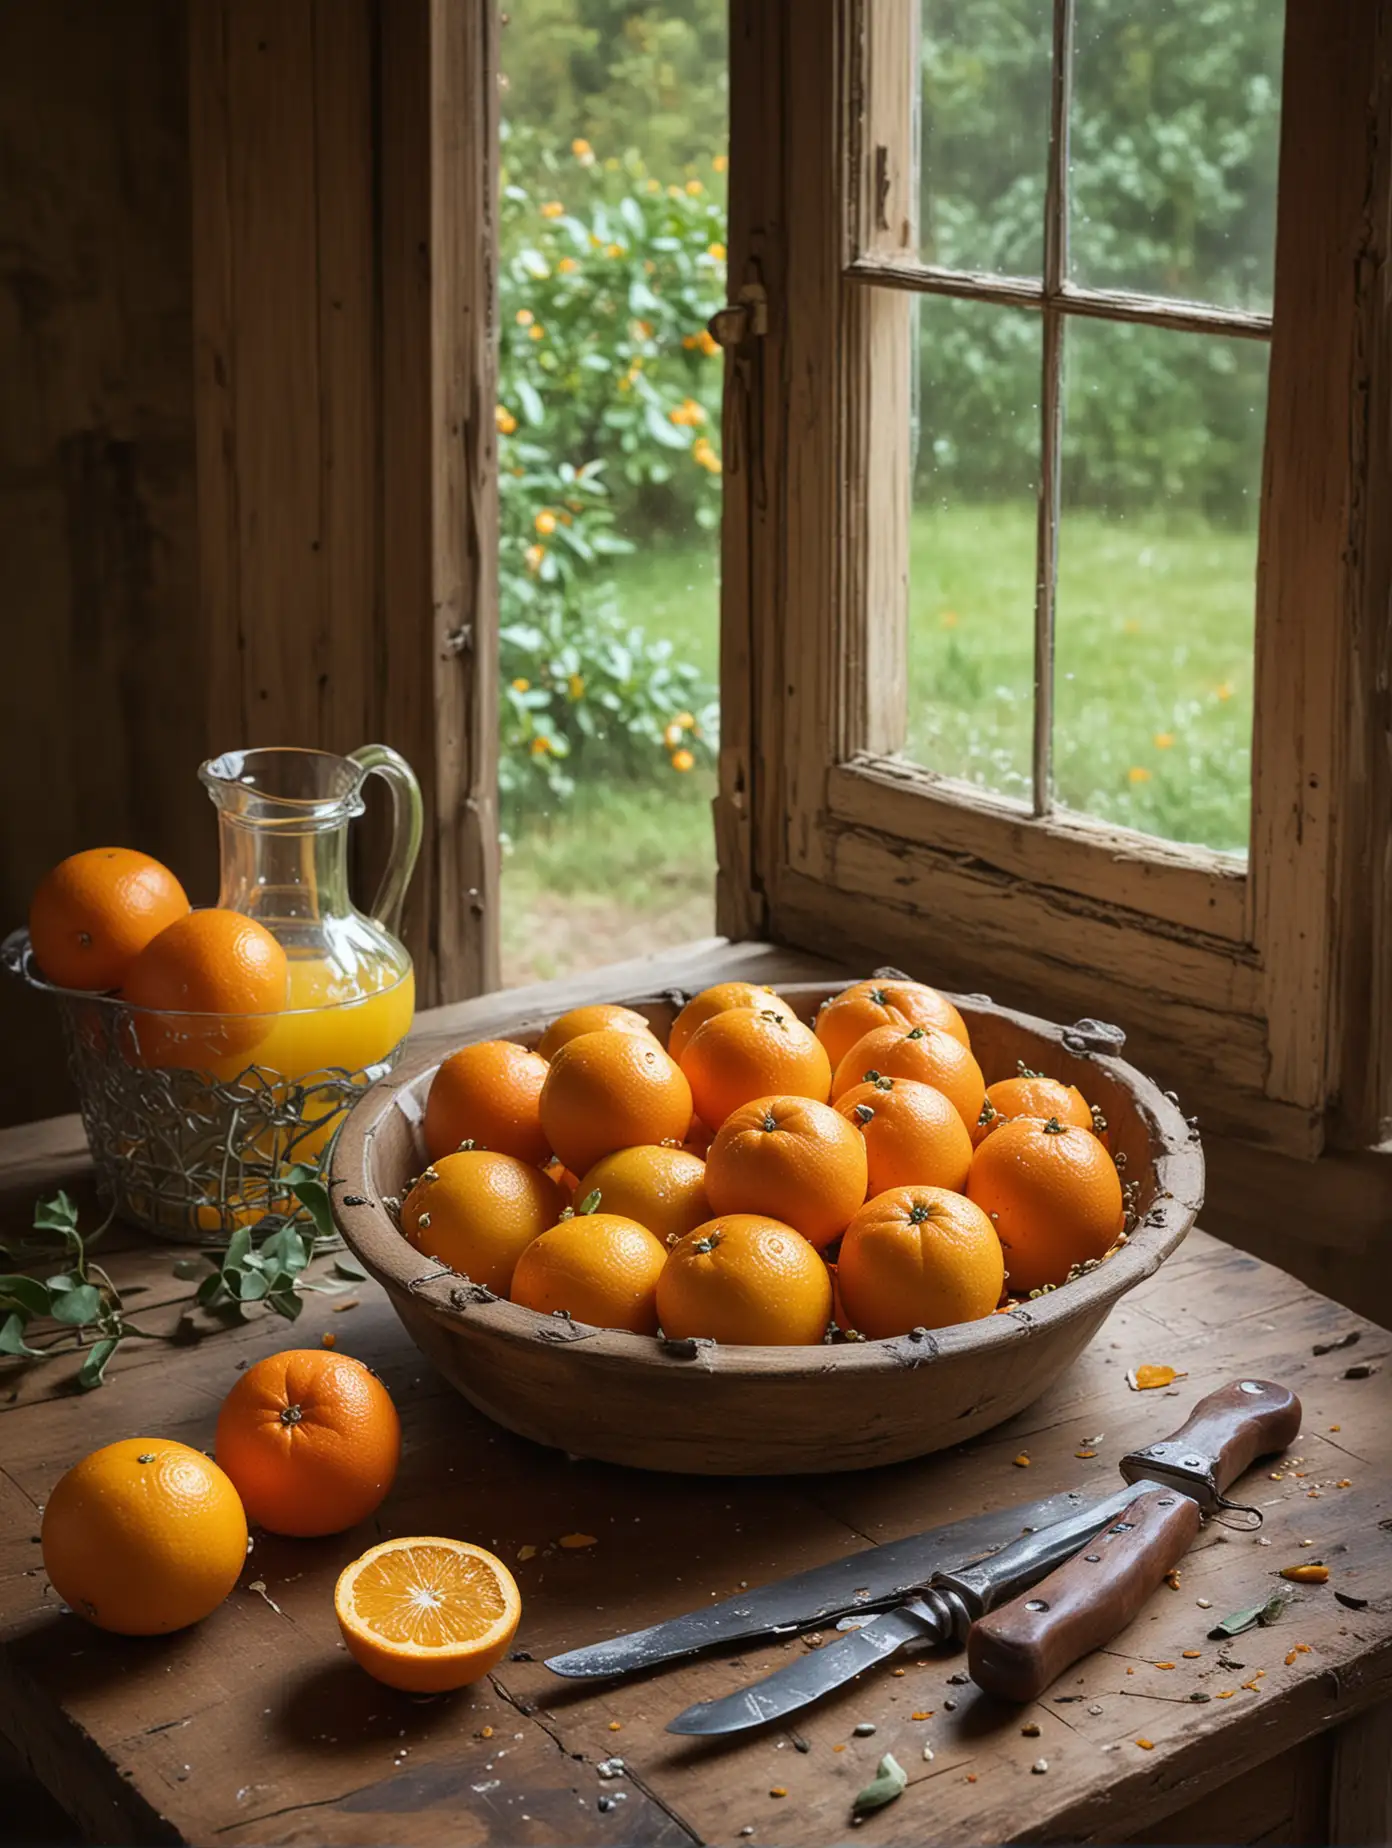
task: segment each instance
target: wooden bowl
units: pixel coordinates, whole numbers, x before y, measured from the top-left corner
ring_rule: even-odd
[[[1042,1297],[979,1321],[885,1340],[789,1349],[676,1342],[568,1322],[501,1301],[415,1250],[399,1233],[382,1199],[401,1195],[427,1162],[419,1128],[433,1067],[380,1081],[352,1111],[339,1136],[330,1173],[334,1215],[345,1242],[386,1290],[411,1339],[465,1397],[501,1426],[574,1455],[645,1468],[703,1474],[777,1474],[867,1468],[928,1454],[994,1426],[1032,1403],[1093,1339],[1115,1301],[1158,1268],[1192,1227],[1203,1196],[1203,1161],[1199,1142],[1174,1103],[1115,1053],[1122,1035],[1093,1021],[1067,1030],[972,997],[956,998],[988,1082],[1016,1073],[1017,1061],[1078,1086],[1107,1116],[1113,1153],[1123,1158],[1123,1181],[1138,1183],[1135,1226],[1127,1243],[1093,1271]],[[672,998],[622,998],[664,1035],[675,1013]],[[806,1019],[834,987],[816,983],[780,990]],[[534,1045],[545,1023],[520,1017],[509,1037]]]

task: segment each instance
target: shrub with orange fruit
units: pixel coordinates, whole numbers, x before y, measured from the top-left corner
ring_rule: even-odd
[[[666,1037],[638,1011],[615,1004],[574,1009],[544,1030],[536,1052],[500,1041],[461,1050],[439,1068],[426,1104],[426,1141],[433,1154],[470,1126],[495,1150],[438,1157],[402,1206],[402,1234],[434,1257],[528,1309],[634,1333],[778,1345],[817,1345],[841,1330],[874,1340],[990,1315],[1007,1287],[1019,1293],[1057,1286],[1078,1266],[1109,1251],[1122,1227],[1120,1182],[1084,1097],[1062,1081],[1022,1071],[987,1085],[962,1016],[948,998],[926,984],[887,974],[850,985],[819,1008],[813,1029],[783,996],[747,982],[723,983],[683,1002]]]

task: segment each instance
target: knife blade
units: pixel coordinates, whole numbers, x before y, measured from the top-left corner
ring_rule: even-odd
[[[1121,1464],[1127,1487],[1040,1532],[1025,1535],[984,1560],[937,1572],[921,1593],[885,1616],[901,1620],[884,1629],[884,1651],[866,1641],[861,1650],[843,1654],[846,1645],[836,1645],[779,1669],[751,1688],[685,1710],[669,1724],[668,1731],[712,1735],[740,1731],[762,1722],[761,1712],[782,1717],[848,1681],[915,1636],[923,1647],[932,1642],[965,1641],[973,1623],[1047,1576],[1111,1522],[1125,1523],[1127,1510],[1142,1495],[1173,1496],[1177,1489],[1204,1513],[1224,1504],[1224,1491],[1259,1455],[1285,1448],[1298,1433],[1302,1415],[1300,1401],[1284,1387],[1265,1381],[1240,1379],[1204,1397],[1172,1438],[1128,1455]],[[858,1642],[887,1619],[881,1615],[855,1634]],[[1143,1462],[1155,1459],[1159,1481],[1143,1476]],[[1105,1602],[1105,1580],[1097,1580],[1094,1595]]]
[[[975,1614],[1033,1584],[1072,1555],[1100,1529],[1115,1521],[1136,1498],[1137,1488],[1128,1484],[1103,1501],[1090,1503],[1057,1522],[1024,1535],[971,1568],[977,1588],[965,1598],[955,1588],[953,1573],[940,1571],[924,1592],[873,1618],[847,1638],[785,1665],[749,1688],[687,1708],[668,1724],[668,1732],[708,1735],[738,1731],[790,1713],[851,1680],[911,1640],[928,1647],[952,1640],[964,1641]]]
[[[548,1658],[545,1666],[564,1677],[584,1678],[617,1675],[651,1667],[716,1646],[815,1627],[858,1612],[873,1612],[899,1603],[943,1567],[985,1557],[1017,1538],[1023,1530],[1045,1528],[1090,1504],[1085,1491],[1073,1490],[994,1510],[867,1549],[634,1632]]]

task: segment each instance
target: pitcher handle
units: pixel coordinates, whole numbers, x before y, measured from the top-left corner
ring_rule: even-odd
[[[391,793],[393,823],[392,840],[386,869],[369,914],[394,936],[399,936],[403,902],[419,853],[423,832],[423,799],[418,781],[406,759],[389,746],[371,743],[348,753],[350,760],[362,767],[365,773],[382,775]]]

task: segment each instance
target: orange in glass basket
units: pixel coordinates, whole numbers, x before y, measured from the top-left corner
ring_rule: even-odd
[[[866,1145],[855,1125],[831,1106],[803,1097],[775,1096],[756,1100],[731,1113],[716,1136],[707,1157],[706,1190],[716,1214],[740,1213],[772,1216],[799,1231],[818,1251],[839,1235],[865,1200],[867,1181]]]
[[[672,1250],[658,1283],[657,1300],[662,1330],[669,1339],[704,1338],[726,1343],[785,1346],[821,1344],[832,1314],[832,1284],[826,1264],[803,1236],[787,1224],[762,1215],[730,1214],[714,1219],[685,1236]]]
[[[482,1150],[467,1150],[438,1158],[417,1181],[401,1205],[401,1233],[417,1249],[499,1296],[507,1296],[517,1261],[528,1244],[560,1219],[570,1195],[553,1175],[508,1155]]]
[[[663,1048],[651,1036],[603,1030],[581,1035],[562,1046],[550,1064],[539,1102],[540,1122],[550,1149],[577,1175],[583,1174],[602,1157],[618,1149],[644,1144],[682,1144],[692,1124],[692,1092],[685,1076]]]
[[[29,930],[32,953],[44,977],[59,987],[103,992],[120,986],[132,961],[163,929],[191,911],[188,898],[174,874],[151,856],[127,848],[97,848],[74,854],[52,869],[39,884],[30,907]]]
[[[989,1316],[1001,1298],[1005,1269],[1000,1242],[984,1210],[960,1194],[940,1187],[917,1186],[892,1189],[869,1200],[847,1227],[838,1256],[836,1285],[839,1304],[849,1327],[873,1340],[906,1334],[916,1327],[936,1329]]]
[[[666,1248],[642,1224],[617,1214],[595,1212],[568,1217],[528,1245],[515,1267],[510,1300],[541,1314],[563,1313],[589,1325],[651,1335],[657,1333],[656,1287],[667,1258]]]
[[[1065,1282],[1073,1265],[1104,1257],[1124,1227],[1124,1203],[1120,1179],[1112,1157],[1090,1129],[1029,1117],[1017,1117],[995,1129],[975,1150],[966,1192],[989,1215],[1003,1246],[1012,1295]]]
[[[951,1035],[931,1026],[904,1030],[892,1025],[872,1030],[856,1042],[837,1067],[832,1095],[835,1102],[857,1085],[880,1076],[911,1079],[931,1085],[950,1099],[969,1130],[978,1120],[985,1094],[984,1078],[973,1054]]]
[[[236,1487],[249,1517],[273,1533],[301,1537],[336,1534],[368,1518],[382,1502],[395,1479],[400,1453],[400,1421],[387,1390],[366,1366],[347,1355],[318,1349],[285,1351],[262,1359],[244,1373],[226,1396],[217,1421],[215,1449],[218,1463]]]
[[[552,1022],[543,1034],[537,1046],[538,1053],[548,1061],[568,1041],[588,1032],[611,1030],[654,1036],[646,1019],[636,1011],[617,1004],[593,1004],[572,1009]]]
[[[684,1049],[695,1032],[718,1013],[737,1007],[772,1007],[783,1013],[792,1014],[792,1008],[770,988],[741,981],[729,981],[703,990],[686,1003],[677,1016],[669,1033],[668,1049],[672,1057],[680,1061]]]
[[[830,1094],[831,1070],[826,1051],[809,1028],[784,1004],[735,1007],[717,1013],[698,1029],[684,1047],[680,1063],[690,1082],[697,1116],[718,1129],[734,1111],[753,1100],[776,1095],[803,1096],[825,1104]]]
[[[819,1009],[814,1025],[834,1068],[862,1035],[880,1026],[934,1026],[951,1034],[970,1050],[970,1038],[965,1024],[956,1007],[934,988],[915,981],[871,978],[854,984],[830,998]]]
[[[883,1077],[854,1086],[839,1098],[835,1108],[859,1129],[866,1146],[868,1171],[867,1194],[870,1198],[897,1186],[928,1185],[963,1191],[972,1160],[972,1138],[957,1109],[939,1089],[912,1079]]]
[[[493,1040],[464,1046],[442,1062],[430,1084],[424,1118],[424,1136],[428,1154],[435,1160],[459,1149],[466,1142],[534,1164],[543,1164],[551,1150],[540,1120],[539,1101],[549,1068],[542,1056],[508,1040]]]
[[[165,927],[128,966],[121,997],[134,1007],[164,1011],[170,1018],[131,1017],[140,1062],[147,1066],[205,1070],[230,1056],[249,1056],[272,1029],[276,1014],[287,1005],[288,963],[284,948],[264,926],[238,912],[221,908],[194,911]]]
[[[977,1144],[1005,1121],[1018,1116],[1027,1116],[1047,1120],[1051,1118],[1089,1130],[1094,1128],[1094,1120],[1090,1106],[1077,1088],[1038,1073],[1022,1072],[1016,1077],[1000,1080],[988,1087],[980,1118],[972,1133],[972,1141]]]

